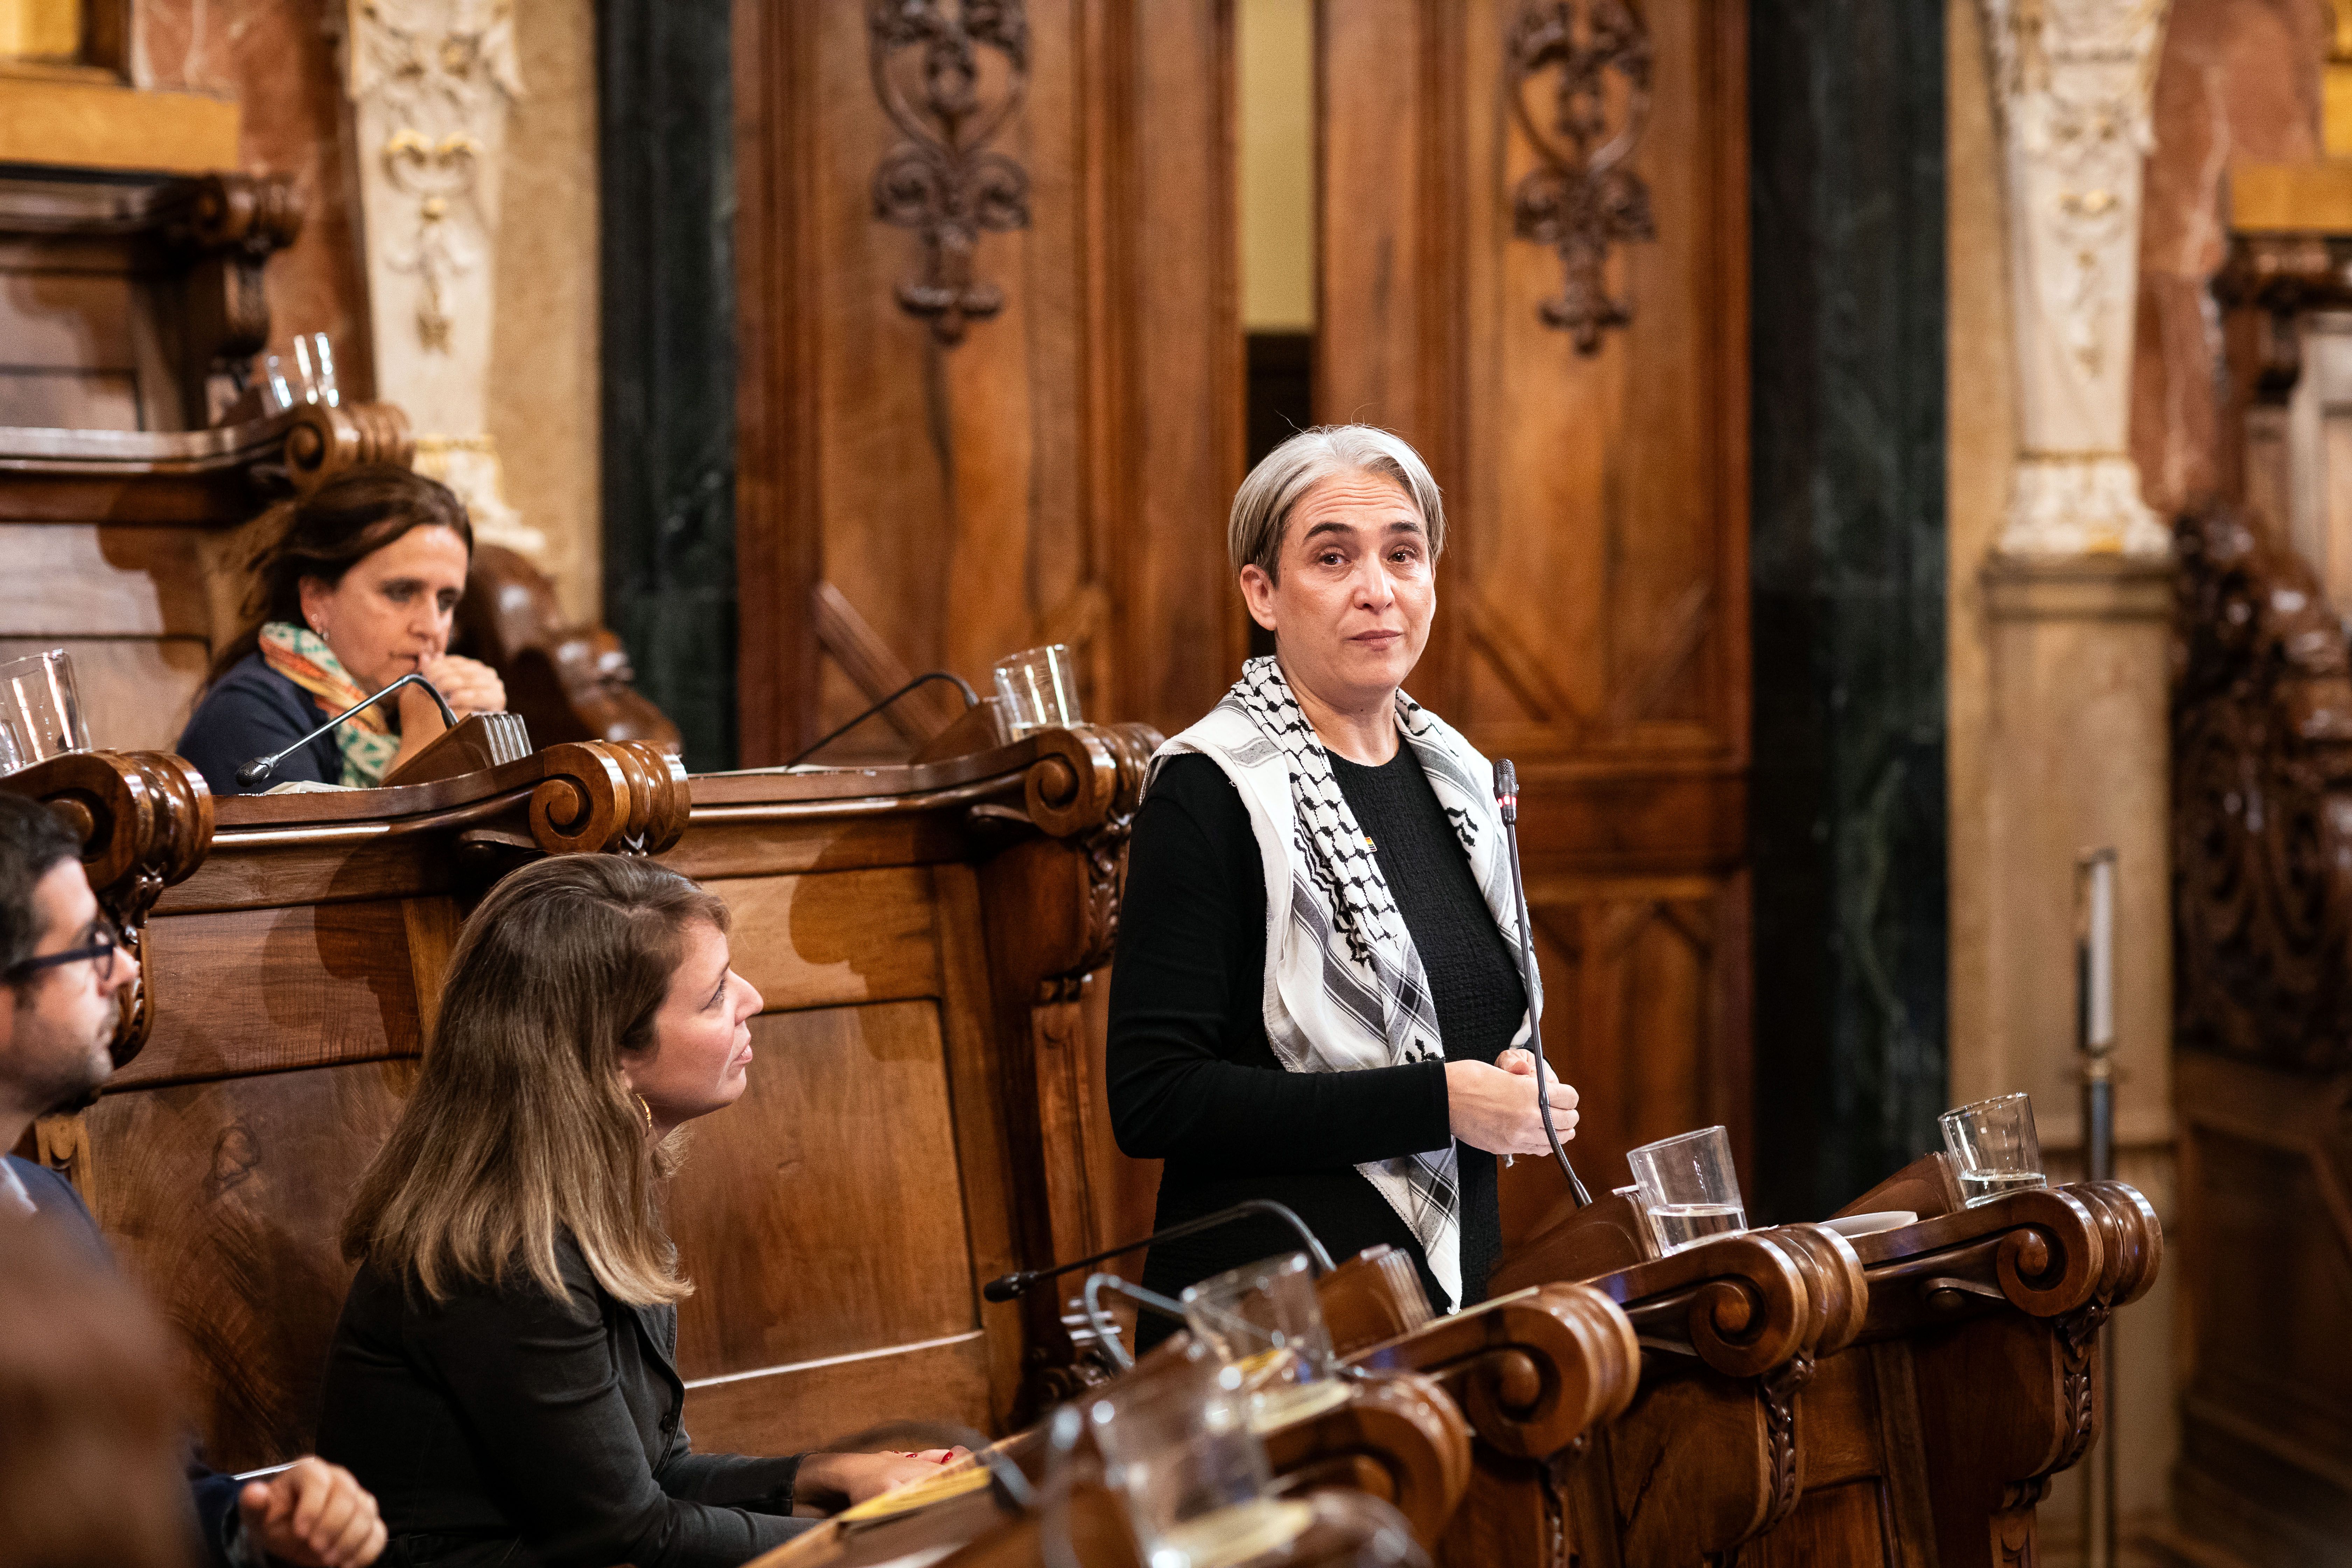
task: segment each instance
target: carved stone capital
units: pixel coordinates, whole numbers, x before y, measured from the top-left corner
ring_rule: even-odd
[[[2168,538],[2140,500],[2137,474],[2126,456],[2144,158],[2152,144],[2148,102],[2168,0],[1982,0],[2002,149],[2011,307],[2017,363],[2021,460],[2003,550],[2015,553],[2163,553]]]
[[[2138,472],[2131,458],[2117,453],[2078,457],[2023,456],[2017,462],[2008,515],[1998,549],[2014,556],[2111,554],[2159,558],[2170,554],[2170,534],[2141,499]]]

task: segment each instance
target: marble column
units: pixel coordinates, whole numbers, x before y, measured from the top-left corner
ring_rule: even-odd
[[[2167,0],[1960,0],[1955,34],[1971,33],[1967,106],[1955,71],[1955,158],[1965,140],[1990,167],[1956,180],[1953,265],[1955,294],[1970,301],[1955,318],[1953,770],[1954,988],[1950,1097],[1955,1103],[2022,1089],[2032,1095],[2047,1166],[2054,1181],[2083,1175],[2082,1059],[2076,1047],[2074,862],[2084,850],[2111,846],[2117,853],[2116,1070],[2117,1174],[2143,1188],[2163,1215],[2172,1212],[2170,1084],[2169,647],[2174,590],[2170,529],[2147,507],[2128,447],[2144,163],[2154,142],[2149,110]],[[2116,1329],[2116,1425],[2126,1519],[2157,1508],[2173,1437],[2168,1280]],[[2064,1476],[2045,1512],[2053,1555],[2067,1552],[2088,1466]],[[1975,179],[1986,185],[1985,208],[1963,221]]]
[[[467,503],[478,539],[541,557],[546,542],[505,499],[499,456],[487,419],[501,169],[509,110],[522,89],[517,67],[512,0],[347,0],[346,83],[356,128],[376,396],[404,406],[417,435],[417,468],[448,483]]]
[[[2001,186],[2017,439],[2006,520],[1980,573],[1991,673],[1986,759],[1988,1030],[1954,1058],[1955,1099],[2025,1088],[2035,1092],[2047,1147],[2076,1145],[2072,863],[2077,851],[2108,844],[2118,849],[2121,944],[2117,977],[2124,1136],[2162,1139],[2168,1127],[2168,630],[2171,613],[2170,533],[2145,503],[2127,445],[2143,161],[2151,143],[2148,109],[2165,0],[1980,0]]]

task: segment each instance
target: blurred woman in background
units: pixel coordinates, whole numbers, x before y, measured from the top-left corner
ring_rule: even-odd
[[[215,795],[241,794],[236,770],[248,760],[282,751],[328,719],[411,672],[423,673],[458,714],[503,710],[506,700],[500,678],[485,664],[446,653],[454,612],[466,589],[474,538],[464,506],[446,486],[402,467],[381,465],[356,468],[328,482],[294,508],[286,531],[256,559],[255,619],[216,656],[204,692],[176,748],[203,772]],[[272,783],[301,781],[373,788],[445,730],[430,695],[411,686],[387,705],[369,708],[285,758],[272,775]]]

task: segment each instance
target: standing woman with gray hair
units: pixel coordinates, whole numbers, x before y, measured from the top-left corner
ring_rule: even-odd
[[[1110,1004],[1108,1089],[1117,1138],[1129,1156],[1164,1160],[1156,1224],[1163,1228],[1250,1198],[1275,1199],[1297,1211],[1338,1259],[1385,1242],[1411,1256],[1438,1311],[1479,1302],[1500,1248],[1496,1156],[1548,1152],[1528,1037],[1530,1005],[1516,963],[1517,929],[1491,763],[1401,689],[1425,646],[1435,608],[1434,567],[1445,543],[1442,499],[1425,466],[1405,441],[1370,426],[1302,431],[1258,463],[1234,498],[1228,548],[1252,619],[1275,635],[1276,654],[1253,659],[1216,709],[1162,748],[1134,827]],[[1162,1293],[1296,1245],[1280,1226],[1252,1219],[1153,1247],[1143,1282]],[[1549,1090],[1561,1136],[1572,1137],[1577,1092],[1551,1078]],[[1143,1344],[1167,1331],[1148,1320]]]

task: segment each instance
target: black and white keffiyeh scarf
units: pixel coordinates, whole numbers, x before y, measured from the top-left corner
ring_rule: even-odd
[[[1338,784],[1325,751],[1273,657],[1250,659],[1241,678],[1209,715],[1162,746],[1153,765],[1173,754],[1197,752],[1216,760],[1248,807],[1265,872],[1268,924],[1264,1017],[1272,1048],[1286,1069],[1300,1072],[1342,1071],[1444,1058],[1444,1044],[1425,971],[1370,846]],[[1488,908],[1516,952],[1517,925],[1490,763],[1454,731],[1399,690],[1396,719],[1457,836]],[[1357,1166],[1420,1240],[1433,1274],[1459,1307],[1461,1296],[1459,1195],[1454,1147],[1450,1140],[1442,1148]],[[1540,1011],[1539,984],[1529,1005]]]

